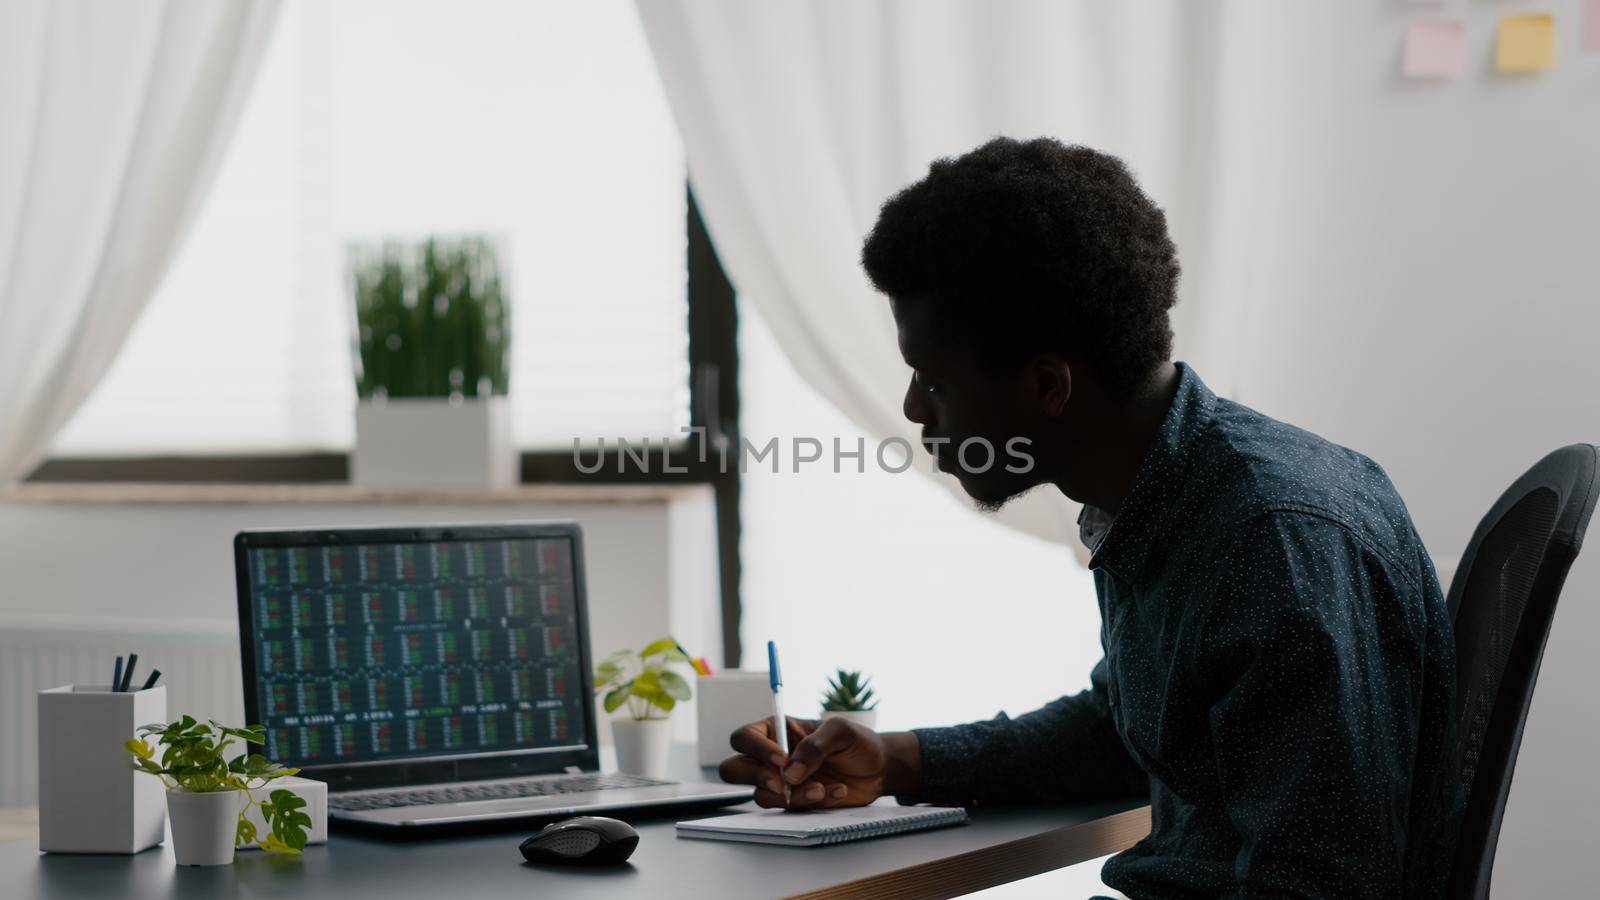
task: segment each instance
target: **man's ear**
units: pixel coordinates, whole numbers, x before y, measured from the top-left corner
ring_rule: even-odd
[[[1028,369],[1030,379],[1035,386],[1041,409],[1047,417],[1057,417],[1061,415],[1071,397],[1073,386],[1071,366],[1063,357],[1053,354],[1043,354],[1030,361]]]

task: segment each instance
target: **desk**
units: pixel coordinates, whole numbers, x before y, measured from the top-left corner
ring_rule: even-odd
[[[269,898],[372,900],[503,898],[628,898],[885,897],[950,897],[1123,850],[1149,832],[1149,808],[1132,801],[1062,808],[975,810],[969,825],[824,847],[794,848],[675,838],[672,817],[635,822],[642,840],[626,866],[606,869],[551,868],[523,863],[516,845],[533,829],[422,841],[392,841],[335,831],[328,845],[308,848],[300,861],[274,859],[257,851],[240,851],[233,866],[178,869],[166,844],[131,857],[38,854],[36,840],[0,844],[0,892],[14,898],[81,898]]]

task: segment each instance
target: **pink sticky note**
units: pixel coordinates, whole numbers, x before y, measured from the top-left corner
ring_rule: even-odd
[[[1600,52],[1600,0],[1586,0],[1582,46],[1585,52]]]
[[[1465,30],[1461,21],[1420,21],[1409,26],[1406,32],[1403,61],[1403,72],[1407,78],[1452,78],[1462,76],[1466,67],[1466,45]]]

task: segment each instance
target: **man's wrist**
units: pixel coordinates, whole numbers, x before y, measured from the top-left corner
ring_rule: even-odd
[[[884,778],[884,794],[894,796],[914,796],[920,792],[922,785],[921,751],[919,739],[913,732],[894,732],[881,734],[887,757]]]

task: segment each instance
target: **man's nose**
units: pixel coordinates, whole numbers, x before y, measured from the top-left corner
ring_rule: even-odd
[[[914,378],[908,384],[903,403],[903,414],[911,422],[920,425],[931,425],[928,405],[926,401],[926,393],[919,389]]]

